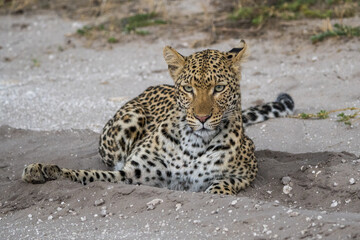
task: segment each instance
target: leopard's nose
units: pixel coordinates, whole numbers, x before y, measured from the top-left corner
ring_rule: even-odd
[[[212,115],[195,115],[193,116],[201,122],[201,123],[205,123],[211,116]]]

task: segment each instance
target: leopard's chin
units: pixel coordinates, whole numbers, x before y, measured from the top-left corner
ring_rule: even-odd
[[[202,128],[201,129],[194,131],[197,133],[209,133],[215,130],[212,129]]]
[[[219,132],[215,129],[210,129],[203,127],[203,128],[196,130],[193,132],[196,136],[203,138],[211,138],[217,134]]]

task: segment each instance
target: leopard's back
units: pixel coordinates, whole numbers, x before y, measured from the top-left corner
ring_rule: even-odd
[[[152,86],[148,88],[141,94],[127,103],[117,111],[113,117],[106,123],[101,134],[99,144],[99,152],[102,158],[102,161],[109,167],[114,167],[118,162],[125,161],[134,148],[137,146],[157,128],[158,125],[176,111],[176,102],[174,99],[175,86],[167,85],[161,85],[157,86]]]

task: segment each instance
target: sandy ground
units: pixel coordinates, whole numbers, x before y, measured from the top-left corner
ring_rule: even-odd
[[[118,184],[94,183],[86,187],[66,181],[51,182],[41,185],[31,185],[20,182],[21,171],[25,164],[41,161],[55,163],[63,167],[104,169],[97,153],[98,133],[104,124],[125,101],[137,95],[149,85],[172,83],[161,55],[164,45],[173,45],[184,55],[197,50],[185,48],[190,39],[200,38],[202,34],[176,39],[161,38],[153,42],[135,41],[130,43],[114,45],[113,49],[92,49],[83,47],[81,41],[66,37],[84,23],[61,19],[53,14],[30,16],[0,16],[0,157],[0,239],[50,239],[121,238],[202,239],[210,237],[220,239],[360,239],[360,141],[359,120],[350,127],[336,121],[335,115],[326,120],[277,119],[249,127],[246,131],[255,142],[261,170],[253,186],[233,198],[197,193],[179,192],[141,186],[129,186]],[[242,86],[243,106],[247,107],[265,101],[273,100],[279,92],[288,92],[293,96],[298,113],[360,106],[360,55],[359,40],[330,40],[313,46],[308,39],[298,38],[280,31],[270,31],[262,37],[246,39],[250,46],[252,55],[244,66]],[[229,51],[240,39],[222,41],[209,47]],[[288,175],[291,180],[286,189],[292,188],[289,194],[284,194],[281,179]],[[151,210],[147,210],[147,203],[155,199],[164,201]],[[295,27],[307,32],[307,22]],[[347,20],[351,23],[359,22],[359,17]],[[352,177],[356,183],[349,184]]]
[[[295,154],[265,150],[256,152],[261,168],[258,177],[252,187],[236,196],[222,196],[200,193],[181,192],[143,186],[135,186],[119,184],[95,183],[85,186],[65,180],[55,181],[44,184],[30,185],[19,181],[19,175],[24,165],[39,160],[73,168],[90,168],[104,169],[96,151],[98,134],[88,130],[69,130],[50,132],[38,132],[14,129],[3,125],[0,129],[1,151],[1,216],[0,235],[9,239],[84,239],[88,238],[105,239],[158,239],[204,239],[210,237],[216,239],[297,239],[301,238],[356,239],[360,238],[360,210],[359,197],[360,161],[354,154],[326,152]],[[293,188],[287,196],[283,192],[283,185],[280,180],[285,176],[291,177],[289,185]],[[161,199],[161,203],[149,210],[147,204],[155,199]],[[348,183],[350,176],[357,180],[355,184]]]

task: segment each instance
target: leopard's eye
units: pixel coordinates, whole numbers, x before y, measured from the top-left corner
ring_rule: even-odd
[[[225,89],[225,85],[216,85],[214,89],[215,92],[221,92]]]
[[[192,86],[186,85],[182,87],[184,88],[183,89],[187,92],[192,93],[193,91],[193,90]]]

